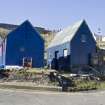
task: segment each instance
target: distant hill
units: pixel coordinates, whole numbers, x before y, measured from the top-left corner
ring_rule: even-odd
[[[2,28],[8,30],[12,30],[16,29],[19,25],[9,24],[4,23],[0,23],[0,28]],[[36,30],[41,34],[46,34],[52,32],[49,30],[44,29],[46,28],[39,27],[35,27]]]
[[[0,37],[4,39],[10,31],[11,30],[3,29],[5,28],[0,28]]]
[[[0,23],[0,28],[3,28],[9,30],[13,30],[17,28],[19,26],[17,25],[10,24]]]
[[[36,30],[41,34],[45,41],[45,48],[47,48],[47,47],[54,37],[56,33],[56,31],[47,30],[47,29],[40,27],[35,27]],[[0,23],[0,34],[1,38],[3,38],[4,39],[10,31],[11,31],[17,28],[19,25],[10,24]]]

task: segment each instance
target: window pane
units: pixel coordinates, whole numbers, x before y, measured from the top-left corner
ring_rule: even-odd
[[[67,57],[68,53],[67,49],[64,49],[64,57]]]
[[[84,35],[81,36],[81,41],[84,42],[86,42],[86,36]]]

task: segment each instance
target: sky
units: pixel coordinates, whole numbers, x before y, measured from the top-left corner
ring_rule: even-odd
[[[105,35],[105,0],[0,0],[0,23],[19,24],[28,19],[34,26],[44,27],[44,28],[53,30],[54,29],[62,29],[69,26],[78,21],[82,19],[85,19],[87,22],[89,26],[92,31],[93,32],[97,33],[99,27],[101,30],[101,34]]]

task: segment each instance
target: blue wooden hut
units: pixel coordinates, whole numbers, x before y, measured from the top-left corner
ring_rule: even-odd
[[[47,62],[48,66],[49,66],[54,69],[70,69],[72,67],[88,65],[90,65],[91,61],[91,55],[96,52],[96,43],[94,37],[87,24],[85,20],[82,20],[78,22],[73,25],[66,28],[60,32],[58,32],[54,39],[52,41],[50,45],[48,46],[47,51],[48,58]]]
[[[24,61],[27,60],[28,62],[29,58],[32,62],[32,67],[42,67],[44,66],[43,62],[44,64],[44,41],[42,37],[40,35],[35,29],[32,25],[27,19],[25,22],[24,22],[14,30],[7,35],[7,36],[1,45],[1,49],[0,60],[1,62],[0,63],[4,65],[17,65],[22,66]]]

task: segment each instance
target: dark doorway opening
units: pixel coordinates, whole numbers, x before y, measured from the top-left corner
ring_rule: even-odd
[[[91,53],[89,53],[88,56],[88,65],[91,66]]]
[[[55,57],[57,60],[58,56],[59,51],[55,51]]]
[[[32,57],[24,57],[23,60],[23,67],[28,67],[32,68]]]
[[[59,51],[55,51],[55,55],[54,62],[54,67],[57,71],[59,69],[58,60],[58,55]]]

